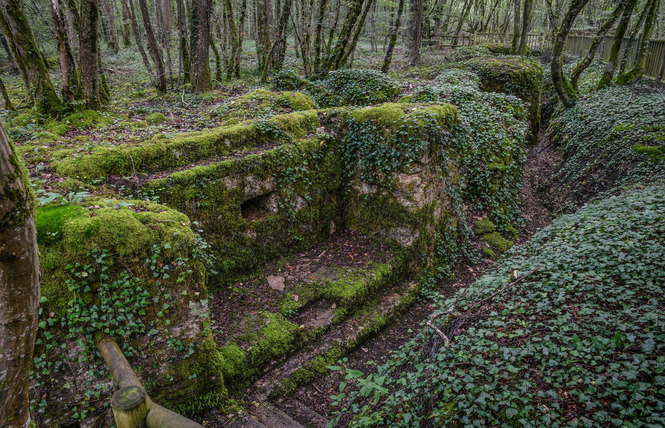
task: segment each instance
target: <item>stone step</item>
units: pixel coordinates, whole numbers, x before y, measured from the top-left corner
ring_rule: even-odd
[[[258,396],[273,399],[290,396],[298,386],[307,384],[328,373],[327,365],[331,365],[357,347],[365,340],[390,323],[399,318],[402,312],[413,302],[417,284],[413,281],[405,281],[398,285],[382,291],[360,311],[342,323],[335,326],[323,335],[315,342],[311,343],[290,357],[286,362],[265,374],[254,383],[252,390],[256,392]]]
[[[399,279],[402,266],[393,266],[390,253],[385,247],[372,241],[369,237],[356,232],[344,231],[302,253],[284,259],[264,268],[259,275],[218,291],[212,299],[213,334],[229,369],[224,378],[238,389],[247,386],[260,375],[280,365],[289,355],[314,342],[373,300],[375,295],[391,288]]]
[[[307,428],[324,428],[328,425],[329,420],[304,404],[300,401],[294,398],[289,398],[276,405],[287,414],[293,418],[293,419]]]

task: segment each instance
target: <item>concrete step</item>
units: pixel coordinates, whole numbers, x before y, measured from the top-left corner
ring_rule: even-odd
[[[398,285],[382,291],[359,311],[342,323],[334,326],[317,340],[294,354],[282,364],[268,372],[255,382],[252,389],[260,396],[275,400],[281,398],[290,396],[298,386],[307,384],[328,373],[327,365],[331,365],[357,347],[365,340],[390,323],[399,318],[401,314],[413,301],[417,283],[411,281],[405,281]]]

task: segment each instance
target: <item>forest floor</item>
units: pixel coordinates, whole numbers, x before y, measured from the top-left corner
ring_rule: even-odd
[[[366,375],[376,372],[376,366],[386,362],[391,358],[392,353],[414,336],[424,325],[428,318],[436,309],[433,302],[423,297],[407,310],[403,317],[379,332],[349,354],[343,362],[344,368],[362,371]],[[342,371],[331,371],[328,375],[308,385],[299,387],[294,394],[275,403],[281,410],[305,426],[325,427],[327,419],[332,419],[337,408],[333,404],[332,396],[337,395],[340,383],[344,380]],[[522,212],[527,224],[516,241],[517,245],[527,242],[536,232],[550,224],[552,217],[536,190],[538,184],[547,178],[548,166],[556,160],[547,151],[548,143],[546,133],[541,131],[539,143],[529,149],[523,185],[521,190]],[[493,268],[495,261],[484,257],[478,264],[465,263],[459,266],[453,279],[439,283],[437,291],[446,296],[453,295],[457,290],[464,289]],[[223,414],[213,410],[197,418],[204,426],[221,428],[228,425],[234,415],[230,414]],[[241,401],[244,408],[240,413],[250,413],[258,406],[256,391],[249,388]],[[356,253],[364,253],[352,244],[338,247],[343,251],[345,247]],[[349,240],[357,240],[357,237],[349,236]],[[475,243],[478,247],[482,245],[479,241]],[[335,257],[344,257],[337,253]]]

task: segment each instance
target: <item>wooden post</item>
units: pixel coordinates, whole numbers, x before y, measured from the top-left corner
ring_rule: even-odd
[[[133,385],[118,390],[114,395],[111,403],[115,421],[118,428],[146,428],[146,418],[148,411],[147,395],[144,389],[138,386]]]

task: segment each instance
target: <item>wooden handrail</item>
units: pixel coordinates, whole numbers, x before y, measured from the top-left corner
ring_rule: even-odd
[[[98,333],[95,337],[95,342],[103,358],[119,386],[119,390],[114,394],[111,404],[116,422],[118,428],[140,428],[144,427],[153,428],[203,428],[201,425],[153,402],[150,398],[116,342],[113,338]]]

